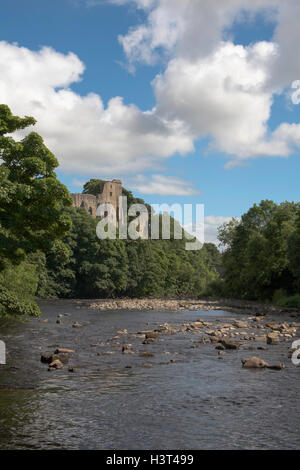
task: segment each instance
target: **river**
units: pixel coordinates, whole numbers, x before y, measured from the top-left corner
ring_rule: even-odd
[[[7,365],[0,365],[0,449],[181,449],[299,449],[300,413],[299,392],[300,368],[292,365],[287,353],[292,341],[283,343],[255,353],[241,350],[228,352],[221,360],[211,343],[192,348],[198,336],[188,332],[172,335],[161,336],[152,344],[142,344],[141,338],[129,334],[148,329],[152,329],[165,322],[174,325],[204,319],[215,322],[244,317],[221,311],[140,312],[128,311],[94,311],[70,301],[41,302],[42,317],[22,324],[12,322],[0,330],[0,339],[5,341],[7,349]],[[75,349],[69,364],[62,369],[50,372],[47,365],[40,362],[41,352],[54,350],[57,346]],[[285,363],[286,368],[280,371],[265,370],[248,370],[241,367],[241,357],[258,354],[266,360]],[[129,339],[135,354],[121,354],[122,344]],[[140,357],[140,351],[152,352],[154,357]],[[129,336],[116,333],[121,329],[128,329]],[[74,321],[81,322],[82,328],[72,328]],[[60,324],[56,323],[58,314],[64,314]],[[74,372],[69,371],[70,366],[75,368]]]

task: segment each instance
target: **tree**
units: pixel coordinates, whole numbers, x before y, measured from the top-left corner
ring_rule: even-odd
[[[289,267],[295,278],[295,287],[298,292],[300,291],[300,209],[299,209],[297,218],[296,223],[296,230],[291,236],[288,241],[288,253]]]
[[[286,289],[289,293],[293,288],[294,280],[290,265],[288,250],[289,240],[295,231],[297,214],[299,210],[300,204],[285,202],[278,205],[271,201],[261,201],[260,205],[255,204],[247,213],[243,215],[240,221],[233,221],[228,224],[223,225],[219,231],[219,239],[226,248],[223,257],[225,272],[225,290],[228,296],[252,299],[270,300],[277,289]]]
[[[96,196],[102,193],[104,185],[106,181],[101,179],[90,179],[89,181],[84,184],[82,193],[85,194],[90,194]]]
[[[43,139],[36,132],[31,132],[20,141],[16,141],[10,134],[35,124],[34,118],[30,117],[21,118],[13,115],[7,105],[0,105],[0,244],[0,271],[5,270],[10,263],[18,264],[25,260],[27,255],[39,251],[46,253],[50,251],[56,241],[67,233],[70,227],[70,219],[61,208],[72,204],[68,189],[58,181],[54,169],[58,166],[58,162],[54,156],[44,144]],[[5,303],[9,312],[13,311],[13,294],[2,284],[0,288],[0,302]],[[23,309],[18,305],[18,314]],[[23,310],[28,312],[28,308]]]

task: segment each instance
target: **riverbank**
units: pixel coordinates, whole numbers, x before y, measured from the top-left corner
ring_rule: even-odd
[[[186,310],[190,311],[201,310],[223,310],[234,313],[239,313],[255,315],[280,314],[288,313],[296,316],[300,316],[300,310],[287,308],[283,308],[273,305],[269,305],[257,302],[232,299],[171,299],[128,298],[124,299],[113,299],[81,300],[76,301],[79,305],[82,304],[89,307],[90,309],[102,311],[109,310],[132,310],[143,311],[147,310],[170,311],[182,311]]]

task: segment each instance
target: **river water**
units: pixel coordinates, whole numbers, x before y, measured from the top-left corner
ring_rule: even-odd
[[[5,341],[7,348],[7,365],[0,365],[0,449],[181,449],[299,449],[300,413],[299,392],[300,368],[292,365],[286,353],[292,343],[281,344],[256,353],[241,350],[229,352],[220,360],[212,344],[204,344],[197,348],[192,347],[197,338],[191,333],[160,336],[155,343],[144,345],[141,338],[129,335],[140,330],[152,329],[165,322],[176,325],[200,319],[216,322],[234,318],[233,314],[220,311],[141,312],[125,311],[96,312],[72,302],[41,302],[43,317],[24,324],[11,323],[0,330],[0,339]],[[49,372],[47,364],[40,363],[40,354],[45,351],[53,351],[59,346],[75,350],[70,363],[61,370]],[[283,371],[261,370],[249,370],[241,368],[241,358],[257,354],[269,362],[284,362],[286,367]],[[122,343],[130,341],[135,355],[121,354]],[[129,334],[115,338],[117,331],[126,328]],[[152,352],[154,357],[140,357],[140,351]],[[57,314],[65,314],[60,325],[56,323]],[[73,321],[81,322],[83,328],[72,328]],[[67,370],[70,365],[75,367],[74,373]]]

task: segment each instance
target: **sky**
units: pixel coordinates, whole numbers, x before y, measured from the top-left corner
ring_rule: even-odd
[[[299,201],[300,149],[300,81],[299,29],[300,4],[298,0],[160,0],[10,0],[1,0],[0,33],[0,103],[8,104],[15,115],[33,115],[37,120],[36,129],[59,160],[58,176],[71,192],[81,192],[83,183],[92,178],[121,179],[125,187],[152,204],[205,204],[205,241],[216,241],[217,226],[233,217],[239,217],[253,205],[263,199]]]

